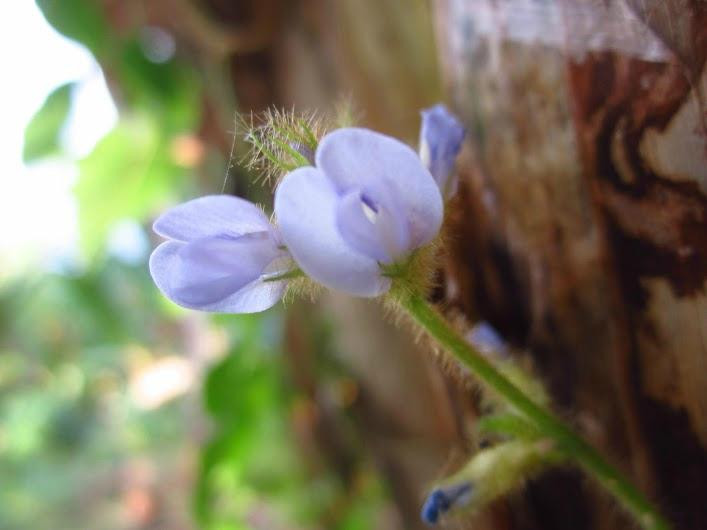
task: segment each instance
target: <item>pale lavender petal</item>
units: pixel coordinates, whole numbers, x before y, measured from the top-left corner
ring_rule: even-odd
[[[162,244],[153,253],[150,260],[150,270],[156,284],[165,295],[179,305],[199,310],[237,313],[254,312],[266,309],[278,301],[284,289],[284,282],[261,282],[262,275],[271,262],[281,257],[282,251],[277,248],[269,232],[261,232],[236,238],[220,237],[203,238],[189,243],[169,241]]]
[[[345,128],[333,131],[322,138],[316,153],[316,165],[333,181],[341,195],[358,188],[373,201],[386,204],[406,220],[410,236],[411,249],[427,243],[437,235],[443,219],[443,202],[437,185],[414,151],[396,139],[370,130],[357,128]]]
[[[390,286],[390,280],[381,276],[378,264],[375,260],[356,251],[343,240],[336,223],[336,211],[339,198],[333,184],[323,172],[310,166],[297,169],[285,176],[275,192],[275,212],[282,237],[294,259],[303,271],[319,283],[354,295],[371,297],[383,294]]]
[[[182,300],[192,305],[207,305],[224,298],[254,280],[260,277],[267,265],[277,257],[279,253],[270,240],[268,232],[259,232],[234,239],[220,237],[204,238],[185,244],[179,253],[179,261],[175,273],[175,294]]]
[[[401,216],[392,214],[390,209],[381,204],[372,203],[358,191],[352,191],[340,199],[337,206],[337,226],[344,240],[356,250],[382,263],[390,264],[397,258],[409,251],[409,233],[406,220]]]
[[[152,253],[149,262],[149,269],[154,282],[164,295],[174,301],[173,292],[173,284],[174,270],[179,260],[179,252],[183,247],[185,243],[173,241],[162,242]]]
[[[457,155],[461,149],[463,140],[465,136],[465,129],[459,121],[442,103],[421,111],[422,121],[420,132],[420,157],[423,163],[427,167],[437,183],[444,197],[449,198],[456,190],[456,180],[454,176],[454,172]]]
[[[179,241],[191,241],[202,238],[223,234],[235,237],[252,232],[265,231],[269,229],[269,220],[262,210],[253,203],[237,197],[226,195],[213,195],[195,199],[179,205],[162,214],[154,223],[153,229],[161,236]]]
[[[503,357],[509,356],[506,342],[501,337],[494,327],[489,323],[485,321],[480,321],[472,327],[472,329],[467,333],[466,337],[469,342],[483,353],[489,355],[497,355]]]
[[[287,285],[287,281],[268,281],[266,282],[261,279],[257,279],[241,288],[238,292],[218,302],[205,307],[203,310],[212,312],[225,313],[253,313],[263,311],[271,307],[281,300],[284,295]]]

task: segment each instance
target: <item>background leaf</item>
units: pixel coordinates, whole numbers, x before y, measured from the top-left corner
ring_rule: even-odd
[[[42,106],[33,117],[25,129],[25,134],[23,152],[23,162],[29,162],[60,152],[59,137],[63,126],[66,121],[71,105],[71,92],[75,84],[68,83],[59,87],[49,94]]]
[[[127,218],[144,218],[170,195],[170,190],[176,187],[185,171],[174,163],[171,156],[169,138],[165,137],[153,121],[145,117],[136,117],[122,119],[118,126],[101,140],[90,154],[79,163],[80,177],[75,190],[79,203],[79,216],[82,246],[89,256],[93,256],[102,249],[107,233],[116,221]]]
[[[112,38],[112,34],[97,2],[90,0],[36,0],[36,3],[49,23],[60,33],[83,44],[95,54],[99,54],[107,49]]]

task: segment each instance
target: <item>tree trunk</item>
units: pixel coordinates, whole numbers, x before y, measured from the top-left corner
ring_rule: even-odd
[[[610,0],[606,1],[440,0],[436,2],[440,55],[449,93],[470,131],[470,149],[463,163],[462,195],[453,216],[455,243],[448,268],[453,301],[470,316],[486,318],[519,345],[528,347],[560,406],[573,417],[578,427],[657,502],[679,529],[707,528],[707,213],[707,72],[707,3],[696,1]],[[628,524],[611,502],[574,474],[543,478],[528,489],[523,510],[541,528],[626,528]],[[529,528],[519,517],[513,528]]]

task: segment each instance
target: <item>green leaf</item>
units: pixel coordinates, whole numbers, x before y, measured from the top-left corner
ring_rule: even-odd
[[[128,218],[142,220],[159,208],[176,189],[185,171],[174,163],[170,149],[170,140],[153,121],[144,117],[134,117],[130,119],[124,119],[107,135],[97,145],[91,153],[79,163],[80,175],[75,191],[79,204],[79,213],[81,244],[87,254],[92,257],[101,250],[109,231],[116,221]]]
[[[37,5],[49,23],[60,33],[83,44],[96,54],[109,49],[109,44],[113,34],[107,24],[99,3],[94,0],[36,0]]]
[[[149,113],[159,120],[163,130],[180,132],[191,129],[196,124],[198,117],[200,87],[193,71],[185,64],[174,60],[158,64],[148,60],[140,46],[138,40],[135,38],[124,41],[111,58],[113,66],[112,71],[120,81],[122,94],[128,104],[133,107]]]
[[[99,2],[92,0],[36,0],[46,19],[60,33],[83,44],[90,50],[120,88],[123,107],[138,108],[151,114],[161,121],[164,130],[186,131],[190,129],[196,121],[199,107],[199,82],[193,70],[184,62],[173,60],[159,64],[149,61],[141,47],[138,34],[118,35],[109,25]]]
[[[68,115],[71,104],[71,92],[75,83],[68,83],[59,87],[49,94],[41,107],[30,121],[25,130],[23,157],[24,162],[30,162],[59,152],[59,135]]]

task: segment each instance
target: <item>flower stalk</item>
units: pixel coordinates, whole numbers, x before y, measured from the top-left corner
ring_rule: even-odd
[[[433,338],[460,362],[474,373],[483,384],[503,399],[517,412],[525,417],[539,429],[545,437],[552,439],[556,444],[557,449],[579,465],[618,501],[635,519],[644,530],[669,530],[670,525],[641,493],[590,445],[545,407],[531,399],[503,375],[480,353],[455,331],[443,316],[418,293],[406,291],[406,295],[399,296],[398,301],[414,320]]]

